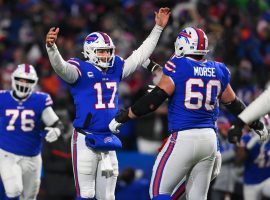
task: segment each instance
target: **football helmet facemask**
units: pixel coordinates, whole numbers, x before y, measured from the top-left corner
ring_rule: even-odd
[[[111,38],[105,33],[101,32],[94,32],[90,34],[85,38],[83,49],[83,52],[82,52],[87,61],[88,62],[98,67],[104,68],[108,68],[113,66],[115,57],[115,47],[113,43]]]
[[[37,74],[33,66],[28,64],[20,64],[14,72],[13,72],[11,77],[12,81],[12,88],[14,92],[15,90],[16,95],[20,98],[24,98],[28,96],[33,90],[37,83],[38,79]]]
[[[203,56],[207,54],[209,50],[208,49],[208,39],[205,33],[200,29],[198,28],[188,27],[184,29],[179,33],[177,38],[175,42],[175,54],[176,56],[193,55],[201,55]]]

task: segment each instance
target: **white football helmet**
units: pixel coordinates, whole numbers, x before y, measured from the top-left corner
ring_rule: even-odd
[[[205,33],[200,29],[198,28],[188,27],[184,29],[179,33],[177,38],[175,42],[175,54],[176,56],[193,55],[203,55],[203,56],[207,54],[209,50],[208,49],[208,39]]]
[[[87,61],[92,64],[99,67],[104,68],[112,67],[114,63],[115,55],[115,46],[112,41],[112,40],[106,33],[100,32],[94,32],[90,34],[85,38],[83,49],[84,51],[82,52]],[[98,56],[97,53],[98,50],[109,50],[109,56]]]
[[[20,64],[14,72],[13,72],[11,77],[12,81],[12,88],[16,93],[17,96],[21,98],[27,97],[33,90],[38,80],[37,74],[33,66],[28,64]]]

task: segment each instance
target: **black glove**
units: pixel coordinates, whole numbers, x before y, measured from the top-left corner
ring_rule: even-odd
[[[259,120],[257,120],[253,122],[248,126],[252,129],[257,130],[263,130],[264,128],[264,124]]]
[[[228,141],[231,143],[235,144],[239,142],[240,142],[240,141],[242,134],[242,129],[244,128],[245,124],[240,118],[237,118],[233,125],[232,126],[228,133]]]

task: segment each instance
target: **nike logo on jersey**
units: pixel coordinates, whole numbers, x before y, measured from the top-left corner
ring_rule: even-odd
[[[195,66],[193,67],[194,71],[194,76],[199,76],[212,77],[216,77],[215,68],[213,68],[201,67]]]
[[[91,72],[87,72],[87,76],[90,78],[94,78],[94,76],[93,72],[89,71]]]

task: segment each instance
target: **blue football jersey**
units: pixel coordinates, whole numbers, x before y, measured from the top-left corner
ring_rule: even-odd
[[[245,161],[244,165],[245,169],[244,174],[244,183],[247,184],[257,184],[262,182],[268,178],[270,178],[270,142],[268,139],[268,141],[261,144],[260,144],[259,140],[249,151],[248,149],[248,155]],[[245,147],[248,143],[252,137],[251,134],[246,134],[242,136],[241,141],[241,146]]]
[[[168,118],[169,128],[170,132],[195,128],[211,128],[215,129],[215,124],[219,111],[219,97],[226,88],[230,80],[230,73],[224,64],[219,62],[205,60],[204,62],[185,57],[179,57],[173,56],[165,65],[163,69],[163,73],[171,78],[175,85],[175,90],[173,94],[169,99],[169,107]]]
[[[0,108],[0,148],[7,151],[18,155],[29,156],[34,156],[39,154],[41,150],[44,131],[44,125],[41,118],[43,110],[48,106],[52,106],[52,99],[48,94],[39,92],[35,92],[31,93],[29,97],[22,101],[18,101],[12,96],[11,91],[0,91],[0,97],[1,101]]]
[[[74,102],[76,109],[76,116],[73,122],[73,127],[82,129],[85,131],[96,134],[97,133],[111,133],[108,127],[110,122],[118,112],[118,85],[121,80],[122,76],[124,61],[120,57],[116,56],[113,67],[111,67],[105,72],[91,64],[87,62],[81,60],[77,58],[72,58],[67,61],[73,65],[77,68],[80,75],[78,79],[75,83],[70,85],[70,91],[73,97]]]

